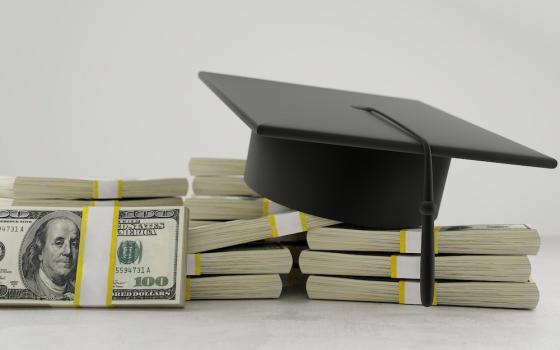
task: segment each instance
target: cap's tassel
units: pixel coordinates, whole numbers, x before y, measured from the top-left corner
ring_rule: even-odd
[[[422,215],[422,227],[421,250],[420,273],[420,291],[422,304],[425,306],[432,306],[433,301],[435,278],[435,265],[434,242],[434,223],[435,207],[433,202],[423,202],[420,208]]]
[[[423,201],[420,206],[420,212],[422,215],[422,230],[421,253],[420,280],[420,291],[422,304],[425,306],[431,306],[433,302],[435,279],[434,231],[434,220],[436,209],[433,199],[433,176],[431,148],[428,141],[414,131],[390,116],[370,107],[363,107],[355,106],[353,107],[367,112],[376,117],[381,118],[415,139],[422,147],[425,162],[424,173],[424,188]]]
[[[428,202],[425,201],[424,203],[423,201],[420,207],[420,213],[425,216],[431,216],[435,215],[435,203],[430,201]]]

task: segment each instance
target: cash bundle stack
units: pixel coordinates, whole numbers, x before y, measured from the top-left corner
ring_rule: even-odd
[[[185,282],[186,238],[188,223],[188,212],[181,197],[189,191],[187,178],[112,180],[97,180],[27,177],[0,177],[0,305],[103,307],[125,306],[130,307],[167,307],[184,305]]]
[[[379,231],[338,227],[326,227],[309,230],[307,237],[310,250],[302,251],[299,264],[303,274],[309,274],[306,287],[309,298],[314,299],[381,302],[405,304],[421,304],[419,283],[421,230]],[[435,290],[433,305],[445,305],[529,309],[535,308],[540,298],[536,284],[530,280],[531,266],[527,255],[534,255],[538,252],[540,241],[537,231],[525,225],[481,225],[477,226],[461,226],[435,227]]]
[[[187,246],[188,256],[187,299],[248,299],[277,298],[281,295],[283,288],[288,282],[293,263],[293,255],[301,250],[301,244],[306,242],[302,234],[310,229],[335,224],[335,221],[321,218],[294,211],[259,196],[246,185],[243,179],[245,160],[205,158],[192,158],[189,164],[190,173],[194,176],[193,183],[194,196],[186,199],[185,204],[189,209],[191,219]]]

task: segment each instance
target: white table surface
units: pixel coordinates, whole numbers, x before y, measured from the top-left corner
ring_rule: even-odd
[[[303,291],[294,290],[285,294],[278,300],[224,301],[192,301],[182,310],[112,310],[6,308],[0,310],[0,349],[32,348],[37,349],[96,349],[105,348],[136,349],[149,348],[172,349],[233,348],[250,349],[273,348],[338,348],[342,349],[371,348],[378,345],[380,349],[412,348],[419,349],[485,349],[489,348],[504,349],[560,349],[560,236],[555,237],[543,237],[540,254],[533,258],[533,277],[540,289],[540,303],[535,311],[450,307],[425,307],[385,304],[308,300]]]

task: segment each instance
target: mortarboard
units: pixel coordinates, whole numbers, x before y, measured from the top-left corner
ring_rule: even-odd
[[[451,159],[457,158],[549,168],[555,168],[558,163],[554,159],[416,100],[345,91],[204,72],[198,76],[252,131],[246,166],[245,181],[257,193],[289,208],[359,226],[398,229],[422,226],[420,285],[422,304],[428,306],[432,304],[434,280],[434,220],[437,215]]]

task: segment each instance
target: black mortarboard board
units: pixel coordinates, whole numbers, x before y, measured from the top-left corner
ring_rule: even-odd
[[[359,226],[396,229],[422,226],[421,290],[423,305],[430,305],[433,294],[434,267],[433,246],[433,220],[437,215],[451,158],[458,158],[550,168],[556,167],[557,163],[554,159],[416,100],[374,95],[211,73],[201,71],[200,78],[211,90],[251,128],[252,132],[246,167],[245,180],[252,189],[261,195],[293,209]]]

